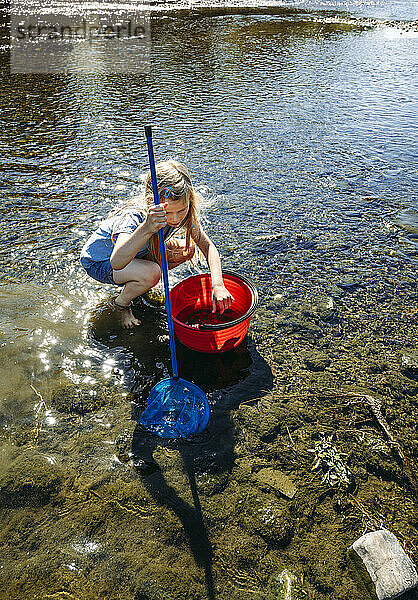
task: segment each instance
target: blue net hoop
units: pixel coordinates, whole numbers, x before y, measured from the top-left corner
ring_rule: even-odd
[[[171,377],[158,382],[151,390],[146,408],[140,417],[138,423],[154,434],[167,438],[185,438],[194,434],[201,433],[205,428],[210,418],[210,408],[206,396],[200,388],[194,384],[181,378]]]

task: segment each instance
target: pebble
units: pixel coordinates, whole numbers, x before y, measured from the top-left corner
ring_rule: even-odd
[[[285,474],[277,470],[269,468],[263,468],[255,475],[255,479],[260,483],[268,486],[279,492],[291,500],[293,498],[297,490],[296,486],[293,483]]]
[[[401,367],[402,371],[410,372],[416,374],[418,373],[418,351],[408,351],[402,353],[401,360]]]
[[[274,576],[269,580],[265,593],[265,600],[304,600],[308,597],[306,592],[295,575],[287,569],[285,569],[278,574]]]

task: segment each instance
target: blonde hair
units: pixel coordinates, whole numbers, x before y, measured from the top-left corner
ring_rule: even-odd
[[[186,217],[182,223],[180,231],[186,231],[185,248],[182,255],[186,256],[192,251],[195,245],[191,237],[191,231],[195,224],[198,225],[199,213],[199,204],[203,198],[200,193],[195,191],[192,184],[190,176],[185,166],[176,160],[170,159],[156,164],[156,171],[159,199],[161,203],[168,201],[176,202],[184,199],[189,202],[189,209]],[[134,207],[145,216],[147,215],[147,209],[154,205],[154,198],[152,186],[151,172],[149,169],[146,176],[144,194],[143,198],[137,196],[132,198],[124,205],[122,209],[117,210],[112,214],[117,214],[123,210],[124,215],[129,209]],[[158,233],[154,233],[150,239],[150,259],[161,266],[161,262]]]

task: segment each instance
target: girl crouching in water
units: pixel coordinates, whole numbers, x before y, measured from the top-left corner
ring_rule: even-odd
[[[168,268],[171,269],[193,258],[196,244],[207,260],[211,275],[212,287],[212,312],[219,306],[221,313],[232,305],[233,297],[223,284],[221,264],[219,254],[215,246],[203,230],[198,218],[198,205],[201,197],[193,188],[187,169],[179,161],[169,160],[156,164],[157,181],[160,204],[155,207],[150,170],[148,172],[145,185],[145,209],[135,197],[127,203],[124,208],[118,211],[101,223],[98,229],[88,239],[81,252],[81,264],[90,276],[101,283],[122,286],[121,291],[114,301],[115,309],[119,312],[122,326],[129,329],[141,323],[134,317],[131,307],[132,300],[148,291],[158,283],[162,275],[159,248],[158,231],[163,228],[167,257]],[[169,239],[181,230],[186,232],[185,240]]]

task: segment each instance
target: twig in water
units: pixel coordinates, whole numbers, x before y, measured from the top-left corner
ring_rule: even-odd
[[[31,383],[30,386],[35,393],[40,399],[46,411],[48,408],[42,396]]]
[[[403,466],[410,483],[414,491],[416,497],[418,497],[418,482],[414,471],[408,459],[404,453],[399,443],[393,435],[387,422],[382,413],[380,402],[375,398],[366,394],[349,394],[352,396],[365,400],[373,415],[385,434],[398,459],[400,460]]]
[[[363,516],[366,516],[375,529],[379,529],[382,525],[376,521],[366,510],[362,504],[350,493],[349,496],[350,498],[359,509]]]
[[[289,430],[287,425],[286,424],[286,429],[290,440],[293,447],[295,447],[295,445]]]
[[[40,430],[40,420],[41,416],[40,412],[40,408],[39,408],[36,413],[36,423],[34,433],[34,443],[35,447],[38,443]],[[39,405],[44,407],[44,411],[43,414],[44,416],[47,410],[48,412],[48,408],[41,394],[36,389],[31,383],[30,386],[35,393],[40,399],[40,401]]]

